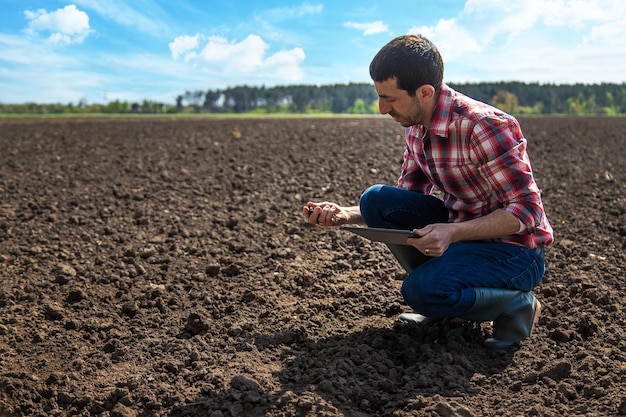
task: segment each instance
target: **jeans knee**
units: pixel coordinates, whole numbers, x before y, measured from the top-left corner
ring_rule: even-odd
[[[474,300],[473,289],[449,288],[412,272],[404,281],[401,287],[401,293],[406,304],[418,313],[431,318],[439,319],[447,317],[455,317],[459,316],[473,304]]]
[[[363,218],[366,224],[370,225],[372,221],[380,216],[378,211],[382,205],[380,204],[383,185],[377,184],[369,187],[364,191],[360,197],[359,202],[359,207]]]
[[[383,184],[377,184],[369,187],[364,191],[360,197],[359,204],[362,208],[364,206],[367,207],[375,203],[379,200],[379,196],[383,187]]]
[[[415,283],[414,278],[413,280],[410,275],[403,281],[401,288],[401,294],[405,303],[410,307],[416,312],[422,314],[427,315],[427,311],[425,311],[427,303],[427,299],[428,295],[423,292],[423,288],[420,288],[420,285]]]

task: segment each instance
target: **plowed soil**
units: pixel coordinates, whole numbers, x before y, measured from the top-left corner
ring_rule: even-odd
[[[536,292],[544,308],[535,335],[516,349],[499,353],[484,350],[482,340],[490,334],[490,323],[441,322],[420,326],[394,324],[395,315],[407,311],[398,292],[404,273],[384,246],[336,230],[307,225],[301,217],[301,206],[309,200],[354,204],[365,187],[375,183],[396,184],[403,148],[402,127],[383,117],[358,119],[134,119],[0,120],[0,416],[211,416],[626,416],[626,254],[626,118],[528,118],[519,120],[529,141],[530,156],[557,242],[546,251],[547,273]]]

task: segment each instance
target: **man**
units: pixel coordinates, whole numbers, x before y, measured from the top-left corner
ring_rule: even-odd
[[[309,223],[330,226],[345,224],[365,224],[371,227],[411,229],[421,237],[407,239],[408,245],[388,244],[389,248],[408,273],[401,290],[404,300],[416,312],[402,314],[398,319],[416,322],[453,317],[474,321],[493,321],[492,337],[484,342],[489,349],[505,349],[529,337],[540,315],[540,304],[531,291],[542,279],[545,269],[542,250],[553,241],[553,232],[545,214],[538,187],[534,179],[526,149],[527,143],[516,119],[500,110],[462,95],[443,83],[443,61],[435,45],[419,34],[396,37],[381,49],[370,64],[370,71],[379,99],[379,110],[405,127],[406,145],[401,173],[396,186],[374,185],[361,195],[358,206],[344,207],[332,202],[308,203],[302,212]],[[433,189],[439,190],[443,198],[430,195]]]

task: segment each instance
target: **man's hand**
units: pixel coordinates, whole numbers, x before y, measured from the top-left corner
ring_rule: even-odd
[[[413,232],[421,237],[417,238],[409,238],[407,242],[425,255],[434,257],[442,255],[454,241],[454,229],[456,225],[453,223],[434,223],[426,226],[420,229],[414,229]]]
[[[520,222],[514,215],[502,209],[498,209],[493,212],[485,216],[463,222],[453,223],[437,223],[426,226],[420,229],[414,229],[415,233],[421,236],[420,238],[412,238],[408,239],[408,243],[419,250],[426,255],[431,256],[441,256],[448,248],[450,244],[461,241],[480,240],[485,240],[498,238],[516,233],[520,228]]]
[[[358,206],[348,207],[344,207],[332,202],[324,202],[318,203],[308,202],[303,208],[303,217],[311,224],[315,224],[323,226],[336,226],[344,224],[352,224],[362,222],[360,211]]]

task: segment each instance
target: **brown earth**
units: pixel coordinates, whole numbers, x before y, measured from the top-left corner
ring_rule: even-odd
[[[487,352],[480,343],[490,332],[489,324],[443,322],[420,326],[394,325],[394,316],[407,310],[398,294],[403,272],[383,245],[304,223],[299,208],[308,200],[330,200],[351,205],[370,183],[396,183],[403,147],[402,128],[387,118],[351,119],[240,119],[0,120],[0,416],[464,416],[626,416],[626,313],[624,309],[626,257],[626,118],[560,118],[522,119],[535,172],[558,241],[546,252],[547,274],[536,292],[544,308],[535,336],[505,353]]]

